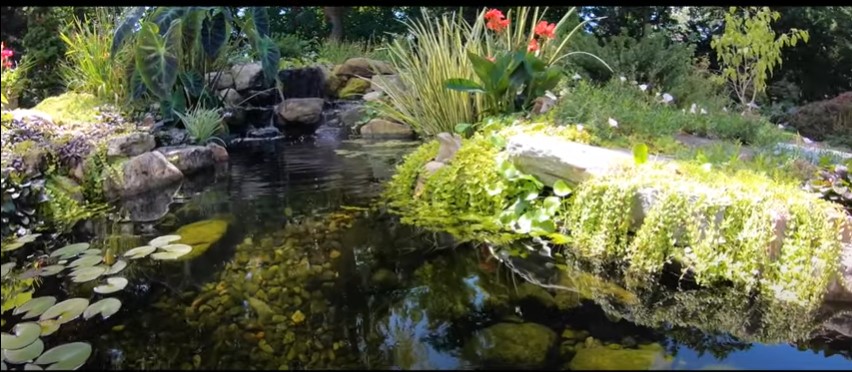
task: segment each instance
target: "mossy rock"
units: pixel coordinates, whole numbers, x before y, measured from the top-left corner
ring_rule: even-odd
[[[343,98],[348,98],[356,96],[362,95],[370,88],[371,84],[369,81],[362,79],[353,77],[349,79],[343,87],[338,93],[338,97]]]
[[[582,348],[577,350],[575,355],[569,364],[570,370],[639,370],[660,369],[662,365],[670,363],[670,358],[666,358],[662,351],[662,347],[650,347],[639,349],[615,349],[605,346],[599,346]]]
[[[332,96],[336,96],[346,82],[347,81],[340,77],[333,74],[329,74],[326,80],[325,84],[325,88],[327,93]]]
[[[92,95],[85,93],[66,92],[58,96],[49,97],[45,99],[32,109],[49,114],[57,125],[88,123],[93,123],[97,121],[98,107],[105,103]]]
[[[201,255],[222,238],[228,229],[229,221],[225,219],[210,219],[208,220],[200,221],[186,225],[178,229],[175,234],[181,236],[181,240],[176,243],[188,244],[193,248],[191,252],[179,258],[181,260],[191,260]]]
[[[549,308],[556,306],[554,298],[547,290],[540,286],[527,282],[517,287],[514,297],[519,300],[527,300],[534,301],[544,307]]]
[[[500,323],[479,331],[465,344],[464,351],[467,357],[489,365],[493,365],[497,367],[506,367],[531,368],[540,367],[544,365],[557,338],[556,332],[547,327],[534,323]]]

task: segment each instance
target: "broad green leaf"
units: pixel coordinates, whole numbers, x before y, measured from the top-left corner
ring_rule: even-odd
[[[171,31],[170,28],[175,26],[174,21],[181,19],[188,10],[186,7],[172,7],[164,6],[162,7],[158,7],[151,16],[153,23],[157,25],[160,35],[163,35]]]
[[[42,337],[50,335],[54,333],[59,329],[61,324],[58,320],[54,319],[47,319],[43,320],[39,320],[38,323],[41,329],[41,335]]]
[[[216,11],[210,16],[205,18],[202,24],[201,37],[201,43],[205,53],[209,59],[216,59],[223,47],[227,42],[230,32],[229,26],[224,12]]]
[[[13,350],[4,348],[3,351],[3,356],[6,361],[15,364],[21,364],[32,360],[41,355],[44,350],[44,342],[40,339],[36,339],[35,341],[20,349]]]
[[[36,322],[23,322],[15,325],[11,330],[12,334],[4,332],[0,334],[0,343],[3,349],[15,350],[23,348],[33,343],[40,336],[41,328]]]
[[[5,278],[11,270],[13,268],[16,266],[16,262],[10,262],[0,265],[0,278]]]
[[[107,279],[107,284],[100,285],[94,288],[94,292],[101,294],[108,294],[120,291],[126,287],[128,283],[128,279],[121,277],[111,277]]]
[[[67,259],[75,256],[88,249],[90,245],[84,242],[85,243],[77,243],[65,246],[52,252],[49,257],[58,257],[61,259]]]
[[[466,123],[459,123],[454,127],[454,131],[459,134],[465,134],[472,128],[472,124]]]
[[[518,232],[523,233],[529,233],[532,229],[533,222],[533,218],[532,214],[528,212],[523,214],[517,221],[518,227]]]
[[[152,253],[157,249],[153,246],[141,246],[131,249],[124,253],[124,256],[133,259],[137,259],[145,257]]]
[[[110,58],[114,58],[124,41],[132,34],[134,29],[141,18],[145,11],[145,7],[131,7],[126,10],[113,35]]]
[[[46,369],[66,369],[71,370],[76,369],[84,364],[91,354],[92,348],[89,343],[81,342],[75,342],[64,344],[50,349],[43,353],[34,363],[41,365],[53,364]]]
[[[549,220],[541,221],[534,221],[533,223],[533,227],[543,233],[548,234],[554,233],[556,229],[555,223],[551,220],[547,219]]]
[[[252,7],[251,18],[259,38],[270,37],[270,27],[268,11],[266,7]]]
[[[551,216],[556,213],[561,204],[560,198],[552,196],[544,199],[543,206],[545,215]]]
[[[634,146],[633,151],[634,160],[636,165],[640,165],[646,163],[648,159],[648,146],[643,143],[642,144],[638,144]]]
[[[280,58],[280,51],[276,43],[267,36],[263,36],[258,44],[258,50],[256,51],[261,62],[262,67],[265,80],[267,85],[272,85],[275,81],[277,77]]]
[[[96,279],[105,273],[109,269],[101,264],[97,266],[89,267],[82,267],[77,269],[71,273],[72,281],[79,283],[90,281]]]
[[[61,324],[63,324],[73,320],[80,316],[89,304],[89,300],[82,298],[71,298],[56,304],[47,310],[40,316],[40,320],[55,319]],[[39,325],[39,332],[41,332],[41,328]]]
[[[127,262],[123,260],[117,260],[108,270],[104,275],[113,275],[123,270],[127,266]]]
[[[492,73],[496,66],[494,62],[489,61],[489,60],[469,51],[468,50],[467,55],[472,64],[473,70],[482,83],[486,85],[486,87],[490,87]]]
[[[106,298],[99,301],[88,306],[84,312],[83,317],[87,320],[101,313],[103,319],[105,320],[119,311],[122,305],[121,301],[115,298]]]
[[[23,305],[18,307],[13,311],[13,315],[17,315],[25,313],[21,319],[27,319],[39,316],[56,303],[56,298],[52,296],[43,296],[32,299]]]
[[[181,239],[181,236],[177,235],[166,235],[155,238],[148,242],[148,246],[156,248],[164,246]],[[128,250],[128,255],[130,252]]]
[[[103,260],[103,256],[87,255],[82,257],[72,262],[67,266],[70,268],[81,267],[90,267],[99,264]]]
[[[553,186],[554,194],[560,197],[563,197],[569,195],[572,191],[570,187],[567,183],[562,180],[557,180],[554,184]]]
[[[444,84],[447,89],[466,92],[477,93],[484,93],[486,92],[483,87],[476,83],[468,79],[454,78],[445,80]]]
[[[139,37],[140,38],[135,55],[136,67],[146,87],[156,96],[162,99],[170,98],[179,71],[178,60],[181,53],[181,29],[180,20],[175,20],[176,24],[172,24],[164,38],[158,34],[158,26],[149,22],[144,22]]]

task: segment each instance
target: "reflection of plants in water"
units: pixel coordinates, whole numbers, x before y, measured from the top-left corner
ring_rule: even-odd
[[[676,327],[665,332],[675,341],[670,350],[671,354],[676,356],[677,348],[680,344],[697,352],[699,357],[708,352],[712,354],[716,359],[721,360],[725,359],[730,353],[734,352],[747,350],[753,347],[751,343],[741,341],[726,333],[714,332],[706,332],[700,329],[681,327]]]
[[[386,339],[385,348],[390,349],[391,357],[395,367],[405,370],[420,369],[435,369],[428,360],[429,345],[422,340],[426,326],[423,322],[427,316],[425,311],[415,304],[405,300],[401,305],[391,310],[387,323],[379,326]]]

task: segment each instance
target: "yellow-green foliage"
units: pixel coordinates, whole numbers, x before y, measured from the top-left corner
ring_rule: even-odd
[[[576,191],[569,215],[564,225],[571,235],[573,252],[584,259],[596,261],[622,261],[629,265],[628,272],[639,275],[659,273],[665,262],[675,259],[684,264],[684,270],[692,270],[699,285],[731,281],[737,287],[746,291],[758,288],[790,301],[813,305],[820,299],[830,279],[836,274],[840,244],[838,240],[839,222],[831,219],[829,212],[843,213],[835,205],[808,195],[792,185],[774,183],[758,175],[740,174],[732,176],[718,172],[682,167],[678,173],[673,172],[670,165],[651,164],[641,167],[630,167],[609,176],[593,179],[580,185]],[[634,196],[638,190],[655,190],[655,203],[634,235],[627,234],[633,225]],[[772,218],[777,212],[789,212],[786,234],[779,254],[774,261],[769,258],[769,248],[774,238]]]
[[[107,205],[94,205],[81,201],[76,200],[71,196],[82,191],[80,187],[64,180],[62,176],[53,176],[45,183],[45,191],[49,198],[48,202],[41,205],[41,213],[51,225],[62,231],[69,229],[80,220],[90,218],[98,213],[107,209]]]
[[[84,93],[67,92],[60,95],[47,98],[34,107],[35,110],[41,111],[50,115],[56,124],[62,125],[69,124],[92,123],[96,121],[97,107],[103,104],[101,100],[90,94]]]
[[[345,86],[342,87],[338,93],[338,97],[343,98],[348,98],[353,96],[360,95],[364,94],[370,87],[371,83],[369,81],[356,77],[352,77],[346,82]]]
[[[627,166],[608,176],[590,180],[578,186],[569,202],[560,204],[558,213],[551,214],[561,236],[569,235],[570,251],[583,260],[594,263],[614,262],[624,264],[632,286],[651,275],[659,274],[667,262],[678,261],[703,285],[731,283],[744,293],[754,290],[807,308],[819,302],[829,282],[836,273],[840,250],[839,221],[832,218],[832,213],[843,214],[838,206],[803,192],[795,182],[780,182],[748,170],[722,171],[695,164],[671,162],[666,164],[650,163],[639,167]],[[426,178],[421,190],[415,191],[420,170],[437,154],[438,142],[429,142],[408,156],[388,186],[385,196],[393,210],[403,216],[403,221],[432,230],[449,232],[460,239],[506,243],[520,236],[502,223],[499,215],[518,197],[517,188],[498,171],[497,160],[500,149],[494,137],[508,138],[512,133],[541,131],[576,141],[588,140],[588,135],[574,127],[556,127],[534,124],[511,126],[488,135],[480,133],[464,141],[452,161]],[[770,258],[770,247],[775,237],[773,219],[778,212],[787,214],[786,234],[776,257]],[[640,225],[633,223],[637,192],[653,190],[654,202]],[[537,205],[550,194],[541,191],[529,204]],[[558,234],[545,235],[555,240]]]
[[[104,188],[104,181],[109,180],[116,185],[123,183],[123,165],[129,158],[123,157],[115,159],[109,159],[107,155],[107,145],[104,141],[96,147],[85,161],[84,165],[83,190],[86,200],[100,202],[105,201]]]

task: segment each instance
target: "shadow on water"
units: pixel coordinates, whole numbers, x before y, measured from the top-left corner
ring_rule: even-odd
[[[59,337],[89,340],[96,350],[87,367],[106,369],[349,369],[493,369],[516,368],[557,369],[694,369],[799,368],[849,369],[852,365],[850,325],[852,309],[840,305],[813,313],[775,307],[729,291],[677,290],[656,282],[628,290],[619,281],[584,270],[581,266],[555,266],[551,262],[492,255],[482,244],[457,246],[444,235],[417,230],[369,207],[411,143],[346,140],[331,131],[310,142],[273,141],[245,143],[233,148],[228,170],[192,179],[160,195],[126,203],[118,212],[119,217],[88,222],[83,235],[120,253],[160,235],[174,233],[214,241],[190,261],[133,263],[124,274],[132,283],[121,295],[123,310],[106,321],[60,331]]]

